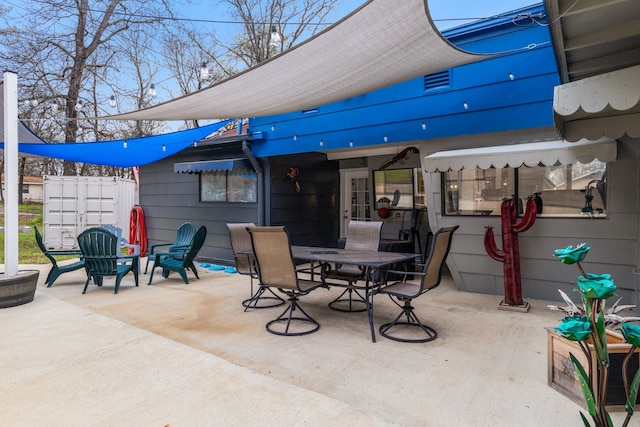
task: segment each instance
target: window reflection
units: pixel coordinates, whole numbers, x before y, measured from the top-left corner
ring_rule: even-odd
[[[494,169],[482,170],[478,169],[447,172],[443,174],[443,203],[445,215],[499,215],[501,200],[517,195],[522,205],[528,196],[536,194],[540,197],[542,209],[541,216],[556,217],[606,217],[606,163],[595,161],[586,164],[578,163],[567,165]]]

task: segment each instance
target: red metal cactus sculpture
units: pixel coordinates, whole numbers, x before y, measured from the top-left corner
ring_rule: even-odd
[[[504,276],[505,298],[500,307],[502,307],[528,311],[529,305],[523,302],[520,269],[518,233],[526,231],[536,222],[537,205],[532,195],[527,200],[524,216],[518,220],[517,213],[518,202],[512,198],[503,200],[501,207],[502,234],[503,250],[498,249],[496,245],[492,226],[486,226],[484,245],[489,256],[493,259],[504,263]]]

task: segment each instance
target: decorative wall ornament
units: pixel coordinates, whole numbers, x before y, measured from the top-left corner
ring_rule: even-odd
[[[293,167],[289,167],[289,171],[286,175],[294,184],[295,190],[296,192],[300,192],[300,184],[298,179],[297,178],[300,172],[299,168]]]

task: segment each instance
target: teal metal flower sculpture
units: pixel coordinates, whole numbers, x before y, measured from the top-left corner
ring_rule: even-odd
[[[591,324],[585,317],[579,316],[581,317],[568,317],[562,320],[556,329],[556,331],[572,341],[581,341],[587,339],[592,332]]]
[[[636,372],[630,384],[628,380],[628,369],[629,361],[640,344],[640,326],[624,322],[639,318],[622,318],[616,312],[633,306],[618,306],[619,299],[607,313],[604,308],[605,301],[614,295],[617,288],[609,274],[586,274],[580,264],[586,257],[590,249],[584,242],[575,247],[569,246],[564,249],[557,249],[554,254],[565,264],[576,264],[581,273],[576,284],[585,308],[579,308],[560,290],[562,297],[569,305],[563,309],[553,306],[549,308],[565,311],[570,316],[563,318],[555,331],[571,341],[578,342],[589,364],[586,370],[574,355],[570,356],[583,392],[587,409],[595,427],[613,427],[613,423],[606,409],[605,402],[607,390],[607,381],[610,362],[606,334],[606,326],[620,324],[620,329],[624,338],[630,347],[622,365],[622,374],[627,400],[625,407],[627,414],[622,427],[627,427],[633,414],[640,384],[640,368]],[[590,427],[591,423],[581,411],[580,415],[585,426]],[[591,352],[589,344],[595,349],[596,363],[591,363]]]
[[[567,264],[571,264],[578,263],[583,260],[584,260],[587,254],[590,249],[585,243],[581,243],[575,247],[569,246],[564,249],[559,249],[555,250],[554,256],[559,257],[563,263]]]

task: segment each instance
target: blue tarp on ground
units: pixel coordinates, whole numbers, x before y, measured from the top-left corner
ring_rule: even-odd
[[[75,143],[49,143],[19,142],[19,149],[20,153],[102,165],[121,167],[129,167],[140,166],[154,162],[174,154],[201,140],[219,129],[232,120],[226,120],[217,123],[197,128],[182,131],[159,135],[110,141]],[[4,142],[0,142],[0,148],[4,149]]]

